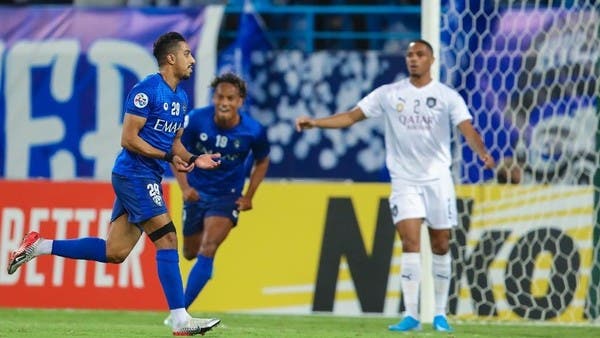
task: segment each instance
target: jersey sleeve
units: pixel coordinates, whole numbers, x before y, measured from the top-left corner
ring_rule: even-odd
[[[358,102],[357,106],[362,110],[366,117],[370,118],[371,117],[379,117],[384,113],[382,95],[383,97],[384,86],[380,86],[374,90],[365,97]]]
[[[251,146],[253,157],[257,160],[263,159],[269,155],[270,151],[270,145],[267,137],[266,130],[267,129],[260,125],[258,132],[257,138],[256,139]]]
[[[125,112],[130,113],[147,118],[152,110],[153,103],[152,100],[154,93],[151,93],[149,87],[144,85],[144,83],[140,83],[131,89],[125,102]]]
[[[466,120],[472,120],[472,117],[464,100],[456,91],[451,90],[449,93],[449,108],[451,121],[453,126],[456,126],[462,122]]]

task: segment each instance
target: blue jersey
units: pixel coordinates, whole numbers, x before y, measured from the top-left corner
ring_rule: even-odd
[[[269,153],[270,148],[264,127],[245,112],[240,114],[240,124],[230,129],[222,129],[217,126],[214,120],[215,109],[214,105],[193,110],[188,114],[189,119],[182,136],[182,143],[193,154],[221,153],[221,164],[216,170],[209,170],[195,169],[187,175],[189,184],[199,192],[201,197],[221,197],[230,195],[237,196],[241,195],[247,174],[245,162],[251,152],[256,160],[264,159]]]
[[[187,94],[179,85],[174,92],[160,74],[156,73],[148,76],[132,88],[125,102],[125,112],[146,118],[146,123],[139,132],[139,136],[154,147],[166,152],[170,151],[177,131],[183,126],[188,104]],[[160,159],[149,158],[123,148],[116,159],[113,169],[113,173],[124,176],[133,177],[162,177],[168,163]]]

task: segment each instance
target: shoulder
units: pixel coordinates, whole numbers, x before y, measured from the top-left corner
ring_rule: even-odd
[[[386,99],[386,98],[390,99],[398,94],[406,91],[412,88],[407,78],[405,78],[398,81],[382,85],[373,90],[369,95],[370,97],[374,98],[378,98],[379,100]]]
[[[201,107],[192,109],[188,114],[188,115],[193,116],[198,116],[200,117],[208,115],[212,115],[214,112],[214,106],[204,106],[206,107]]]
[[[201,123],[205,121],[212,121],[212,117],[214,114],[214,106],[205,106],[207,107],[203,107],[192,109],[187,115],[190,122]]]
[[[129,94],[130,96],[135,95],[136,98],[143,97],[147,100],[151,99],[156,96],[156,94],[160,89],[159,77],[156,76],[159,74],[152,74],[147,76],[135,85],[131,89]]]
[[[258,120],[257,120],[248,113],[246,112],[240,112],[240,115],[242,122],[243,123],[249,126],[258,126],[262,127],[262,126]]]
[[[241,122],[242,125],[249,129],[254,130],[258,132],[262,132],[265,128],[259,121],[252,117],[249,113],[245,112],[240,112]]]
[[[373,91],[376,91],[382,93],[394,92],[409,87],[410,82],[409,84],[408,78],[404,78],[400,80],[395,82],[394,82],[382,85],[378,87]]]
[[[446,84],[439,81],[435,81],[435,85],[437,89],[443,93],[444,95],[457,97],[461,97],[457,90],[453,88]]]
[[[147,76],[136,84],[133,88],[135,89],[137,88],[139,89],[144,88],[154,88],[158,85],[160,80],[161,80],[160,75],[157,73],[153,74],[151,74]]]

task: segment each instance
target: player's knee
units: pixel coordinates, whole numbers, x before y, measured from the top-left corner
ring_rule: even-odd
[[[151,240],[151,241],[155,243],[160,240],[165,239],[169,242],[173,242],[175,246],[177,242],[176,233],[176,229],[173,222],[169,222],[169,223],[163,226],[148,234],[148,236]]]
[[[198,254],[198,252],[197,250],[193,250],[187,247],[184,247],[182,251],[183,251],[183,255],[186,260],[192,260],[196,258]]]
[[[108,263],[118,264],[123,263],[125,259],[126,259],[129,253],[129,251],[122,250],[120,251],[113,251],[115,250],[107,252],[106,258]]]
[[[404,238],[400,241],[402,241],[402,247],[404,252],[419,252],[420,250],[420,241],[415,239],[408,238]]]
[[[445,255],[449,250],[449,245],[447,242],[444,246],[444,244],[432,245],[432,246],[431,250],[433,254],[440,255]]]
[[[430,238],[431,249],[433,253],[438,255],[442,255],[446,254],[449,250],[449,238],[445,236],[434,236]]]
[[[442,255],[446,254],[449,250],[449,241],[441,239],[432,239],[431,242],[431,249],[434,254],[438,255]]]
[[[219,244],[215,242],[203,242],[200,248],[199,253],[207,257],[214,257],[218,248]]]

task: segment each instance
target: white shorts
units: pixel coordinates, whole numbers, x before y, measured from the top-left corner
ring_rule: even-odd
[[[415,185],[406,184],[404,183],[392,182],[392,192],[389,201],[391,213],[394,224],[405,219],[422,218],[427,222],[429,227],[435,229],[447,229],[457,225],[457,219],[456,198],[453,181],[449,176],[430,183]]]

